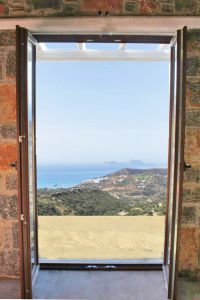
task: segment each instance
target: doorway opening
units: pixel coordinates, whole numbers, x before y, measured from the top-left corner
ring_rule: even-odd
[[[184,112],[180,110],[185,95],[181,92],[184,75],[180,72],[184,56],[180,54],[184,40],[183,31],[179,31],[177,37],[168,36],[66,35],[30,35],[27,30],[18,27],[18,41],[29,46],[18,53],[18,76],[22,79],[18,87],[19,104],[18,111],[20,158],[20,170],[22,193],[23,249],[28,254],[25,258],[24,266],[29,275],[25,280],[25,297],[31,297],[33,281],[36,277],[38,269],[79,270],[160,270],[164,269],[169,288],[169,298],[174,290],[176,267],[176,240],[175,229],[178,210],[176,198],[177,181],[181,174],[176,172],[178,164],[182,164],[181,143],[177,139],[179,133],[182,129],[180,120]],[[150,60],[160,64],[162,60],[166,62],[165,77],[157,76],[155,64],[153,72],[139,67],[135,73],[137,63],[143,59],[145,65]],[[170,94],[167,90],[168,74],[170,74]],[[58,72],[55,61],[62,61]],[[152,94],[156,91],[159,97],[155,100]],[[151,97],[151,101],[146,112],[147,102]],[[149,78],[145,84],[139,80]],[[144,86],[148,87],[145,94],[143,90]],[[148,131],[143,140],[148,123]],[[170,140],[167,147],[167,135]],[[153,161],[152,156],[158,160]],[[133,84],[138,84],[136,89]],[[136,96],[140,101],[135,100]],[[53,87],[57,86],[57,91]]]
[[[165,218],[167,198],[167,175],[169,112],[169,82],[170,48],[168,44],[146,43],[123,43],[119,40],[111,43],[95,43],[90,40],[83,43],[38,43],[36,50],[36,80],[37,92],[36,96],[37,174],[38,235],[39,257],[41,263],[53,262],[94,264],[103,263],[108,265],[124,263],[163,263],[164,251]],[[88,267],[97,268],[96,264]]]

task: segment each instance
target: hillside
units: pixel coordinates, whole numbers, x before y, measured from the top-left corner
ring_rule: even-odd
[[[131,169],[125,168],[106,176],[93,179],[87,181],[72,188],[64,189],[38,189],[38,211],[39,215],[78,215],[76,216],[107,215],[126,215],[130,216],[141,215],[164,215],[166,204],[166,193],[167,171],[166,169]]]
[[[124,168],[116,172],[109,174],[108,175],[108,176],[113,177],[113,176],[126,175],[167,175],[167,169],[161,168],[145,169],[134,169],[128,168]]]

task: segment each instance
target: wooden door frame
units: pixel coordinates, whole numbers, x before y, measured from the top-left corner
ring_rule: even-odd
[[[186,105],[186,85],[187,63],[187,27],[184,27],[183,30],[179,31],[180,37],[180,55],[179,59],[180,59],[179,79],[179,83],[178,87],[179,89],[180,105],[179,110],[180,108],[179,116],[180,114],[179,125],[179,157],[178,164],[177,168],[178,168],[179,179],[177,182],[177,221],[176,219],[177,227],[177,235],[176,240],[174,245],[175,249],[175,276],[174,274],[176,285],[175,283],[174,291],[172,300],[177,300],[178,273],[179,269],[180,247],[180,242],[181,220],[182,213],[183,193],[183,184],[185,167],[184,166],[185,162],[184,160],[185,138],[185,127]]]
[[[16,30],[16,95],[17,103],[16,107],[17,115],[17,147],[18,149],[17,154],[18,168],[17,166],[18,174],[18,186],[20,214],[20,243],[21,281],[21,290],[22,298],[32,298],[32,273],[30,251],[31,246],[30,241],[30,229],[29,196],[29,191],[28,148],[28,107],[27,98],[28,100],[28,88],[27,81],[28,75],[27,71],[28,51],[28,45],[29,35],[28,30],[17,25]],[[32,77],[32,85],[33,83],[32,96],[35,100],[35,77]],[[38,261],[38,256],[37,252],[38,246],[36,238],[36,264]],[[33,62],[35,62],[36,52],[33,46]],[[35,63],[33,63],[32,75],[35,76]],[[35,210],[34,214],[36,218],[36,235],[37,233],[37,214]],[[35,107],[33,107],[33,116],[35,113]],[[35,121],[33,124],[33,130],[35,130]],[[34,159],[34,168],[36,167],[36,163]],[[34,115],[32,119],[35,119]],[[36,185],[35,190],[36,192]]]
[[[166,209],[165,228],[165,236],[164,247],[165,251],[164,252],[164,258],[163,269],[165,276],[166,283],[168,283],[169,277],[169,270],[168,266],[169,256],[169,234],[170,230],[169,226],[170,200],[170,190],[171,180],[170,182],[171,171],[172,151],[171,153],[172,133],[172,126],[174,111],[174,99],[175,79],[175,49],[173,43],[172,44],[170,50],[170,91],[169,112],[169,122],[168,153],[168,165],[167,186],[167,205]]]
[[[45,33],[38,34],[32,34],[37,41],[37,42],[46,43],[50,42],[53,43],[63,43],[61,42],[70,43],[85,43],[83,42],[92,43],[119,43],[119,41],[122,43],[152,43],[170,44],[171,40],[173,39],[173,35],[164,35],[160,34],[156,35],[130,35],[114,34],[110,35],[106,34],[43,34]],[[106,264],[96,263],[67,263],[63,261],[63,263],[59,262],[54,262],[49,261],[40,263],[41,269],[53,269],[57,270],[60,268],[68,270],[70,269],[87,270],[88,265],[92,266],[93,265],[101,269],[105,270],[104,265],[106,266]],[[141,262],[139,263],[131,262],[133,263],[123,265],[122,263],[120,269],[120,263],[112,264],[115,268],[115,270],[118,270],[126,268],[128,269],[135,270],[141,269],[142,270],[162,270],[162,265],[160,262],[156,263],[150,262],[145,263]],[[166,252],[165,243],[164,246],[164,253]]]
[[[168,226],[169,214],[168,216],[169,210],[169,202],[170,194],[169,196],[170,184],[170,179],[169,181],[171,170],[171,151],[172,131],[172,119],[173,115],[174,95],[174,84],[175,76],[174,78],[175,58],[174,48],[175,47],[171,46],[170,53],[170,94],[169,113],[169,129],[168,148],[168,161],[167,190],[167,199],[166,216],[165,235],[165,249],[169,246],[168,243],[168,236],[169,230]],[[167,251],[165,251],[164,256],[164,265],[167,265],[168,255]]]
[[[176,87],[176,104],[174,114],[175,112],[175,148],[174,159],[173,176],[174,180],[173,184],[172,209],[171,239],[169,256],[170,260],[169,270],[168,271],[169,275],[168,298],[173,300],[177,300],[178,263],[180,247],[180,226],[182,210],[183,177],[184,167],[184,154],[185,132],[185,117],[186,95],[186,68],[187,38],[186,40],[187,26],[182,29],[177,31],[177,49],[176,58],[177,62]],[[168,184],[168,204],[170,200],[169,195],[170,187]],[[168,257],[166,257],[165,264],[166,269],[167,267],[167,261]],[[170,234],[168,230],[167,235]],[[173,287],[173,281],[175,282]]]

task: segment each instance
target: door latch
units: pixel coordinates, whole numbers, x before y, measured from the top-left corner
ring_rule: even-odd
[[[192,168],[191,164],[189,163],[184,162],[184,171],[185,171]]]
[[[19,138],[19,143],[22,143],[23,139],[25,139],[25,135],[20,135]]]
[[[17,161],[13,161],[11,162],[10,163],[10,167],[17,169]]]

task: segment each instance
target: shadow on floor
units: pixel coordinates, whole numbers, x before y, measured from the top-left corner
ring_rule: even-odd
[[[33,295],[35,299],[43,298],[44,299],[58,299],[95,300],[167,300],[167,294],[165,286],[163,272],[159,271],[105,271],[54,271],[40,271],[36,280],[34,288],[34,293]]]

